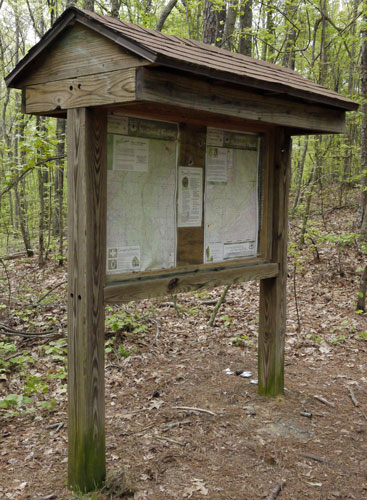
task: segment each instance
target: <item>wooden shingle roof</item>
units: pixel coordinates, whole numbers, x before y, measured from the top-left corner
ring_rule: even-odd
[[[184,71],[265,91],[269,91],[314,103],[322,104],[344,110],[356,110],[359,104],[337,93],[307,79],[289,69],[199,42],[161,33],[151,29],[145,28],[117,19],[74,7],[70,7],[60,16],[52,27],[44,36],[28,53],[5,80],[8,87],[16,87],[17,81],[21,79],[28,66],[68,25],[76,21],[100,33],[131,52],[154,64]]]

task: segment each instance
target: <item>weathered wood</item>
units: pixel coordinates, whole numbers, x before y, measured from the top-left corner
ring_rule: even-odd
[[[259,248],[259,255],[266,260],[270,260],[272,255],[271,249],[272,239],[272,212],[273,208],[272,204],[273,196],[273,191],[272,187],[273,177],[272,161],[274,157],[274,131],[270,132],[266,132],[262,138],[260,154],[260,171],[261,179],[258,180],[262,185],[262,194],[259,205],[260,215]]]
[[[288,199],[290,176],[290,162],[291,140],[285,133],[284,129],[279,129],[274,137],[275,152],[273,164],[274,171],[273,176],[272,230],[273,234],[272,243],[272,261],[279,264],[279,273],[277,277],[268,279],[262,279],[260,283],[260,300],[258,352],[258,367],[259,393],[268,396],[275,396],[284,392],[284,350],[286,315],[286,295],[288,216]]]
[[[130,102],[135,100],[135,69],[126,69],[124,70],[114,71],[98,75],[86,76],[35,85],[27,87],[23,90],[25,110],[26,113],[46,113],[62,109],[70,109],[91,106],[97,106],[115,103]]]
[[[274,263],[268,263],[263,262],[257,262],[227,265],[221,265],[199,269],[195,271],[182,272],[178,270],[155,276],[154,275],[137,278],[132,278],[114,282],[108,282],[104,290],[105,303],[121,303],[155,297],[199,290],[230,284],[253,280],[256,280],[274,277],[278,275],[278,264]]]
[[[187,123],[199,126],[205,125],[209,127],[232,129],[233,130],[254,133],[261,133],[273,128],[268,124],[249,120],[245,120],[234,116],[226,116],[225,118],[221,115],[209,112],[193,109],[171,106],[167,104],[161,104],[152,102],[148,103],[135,102],[133,103],[127,103],[117,107],[113,106],[107,107],[111,111],[119,111],[125,114],[145,118],[172,121],[180,123]]]
[[[186,124],[180,124],[180,137],[179,160],[178,165],[183,166],[200,168],[203,172],[203,191],[204,193],[205,175],[206,139],[206,127],[200,126],[199,127]],[[201,227],[181,227],[177,228],[177,266],[184,266],[190,264],[202,264],[204,256],[204,215],[202,210],[202,222]]]
[[[68,111],[68,204],[69,270],[68,291],[69,373],[68,378],[69,400],[69,418],[68,422],[69,444],[68,483],[71,488],[86,491],[93,490],[103,482],[105,477],[104,377],[104,317],[103,288],[105,283],[106,233],[105,222],[106,218],[107,126],[107,117],[105,112],[82,108]]]
[[[38,58],[36,65],[28,71],[22,79],[17,82],[17,88],[71,78],[110,72],[150,64],[150,63],[130,53],[109,39],[80,24],[76,23],[66,29],[64,33],[47,48],[47,52],[42,58]]]
[[[276,98],[253,93],[231,86],[213,83],[198,78],[194,80],[189,77],[146,68],[137,68],[137,100],[174,105],[180,107],[191,108],[240,118],[307,130],[321,130],[325,132],[338,133],[345,131],[345,112],[338,110]]]

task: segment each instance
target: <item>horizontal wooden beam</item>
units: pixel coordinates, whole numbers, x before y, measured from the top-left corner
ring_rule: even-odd
[[[22,102],[24,112],[29,113],[49,113],[53,111],[67,109],[115,104],[120,103],[130,102],[135,100],[136,77],[136,72],[135,68],[130,68],[117,71],[108,72],[101,74],[92,75],[73,78],[29,86],[24,89]]]
[[[109,304],[116,303],[122,303],[149,298],[199,290],[224,285],[254,280],[259,280],[278,276],[278,264],[261,261],[256,262],[226,265],[219,265],[216,267],[199,269],[195,271],[183,272],[173,271],[158,275],[132,278],[115,282],[108,282],[104,290],[104,301]]]
[[[300,130],[316,131],[320,133],[341,133],[345,131],[345,112],[327,107],[297,102],[280,98],[267,96],[242,90],[239,86],[224,85],[215,81],[194,78],[178,74],[146,67],[137,69],[137,100],[149,103],[153,102],[172,105],[183,108],[193,109],[265,123],[290,127]]]

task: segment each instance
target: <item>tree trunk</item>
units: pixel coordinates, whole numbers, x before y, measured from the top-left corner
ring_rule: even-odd
[[[244,0],[241,6],[240,29],[239,54],[240,53],[251,57],[252,53],[252,27],[253,19],[252,4],[252,0]]]
[[[367,13],[364,9],[361,34],[362,38],[361,61],[361,96],[362,100],[361,109],[362,118],[361,135],[361,162],[362,184],[362,190],[360,200],[360,229],[362,237],[367,241]]]
[[[34,253],[31,247],[31,242],[25,215],[24,192],[23,188],[19,194],[18,185],[17,183],[14,187],[15,198],[15,202],[17,207],[18,218],[22,236],[26,252],[28,257],[33,257]]]
[[[43,267],[45,263],[45,245],[46,209],[46,205],[45,200],[47,195],[47,191],[46,187],[48,180],[48,170],[43,164],[37,168],[38,183],[39,205],[39,227],[38,240],[39,244],[38,253],[38,261],[39,267]],[[39,134],[44,135],[45,133],[45,118],[37,116],[37,123],[36,127]],[[41,157],[42,151],[38,151],[38,157]]]
[[[111,0],[111,17],[118,18],[121,5],[121,0]]]
[[[286,2],[285,9],[285,19],[286,33],[284,47],[284,52],[282,62],[282,66],[287,67],[293,70],[295,69],[295,44],[297,37],[297,33],[295,27],[296,26],[289,21],[295,22],[294,21],[296,17],[299,6],[299,2],[294,0],[290,0],[290,2]]]
[[[54,188],[56,201],[55,206],[53,230],[54,230],[54,235],[59,237],[59,255],[58,260],[61,267],[63,264],[63,245],[64,231],[63,210],[64,188],[64,160],[63,156],[65,155],[65,125],[66,127],[65,119],[59,118],[57,121],[57,138],[58,140],[56,152],[57,157],[56,162],[57,167],[55,171],[55,183]]]
[[[296,188],[294,201],[292,209],[292,217],[294,217],[295,212],[297,208],[300,196],[303,175],[305,162],[308,146],[309,136],[306,136],[303,147],[302,155],[301,159],[299,163],[299,168],[297,178]]]
[[[360,289],[358,294],[357,309],[357,310],[361,311],[366,312],[366,303],[367,283],[367,265],[366,265],[363,272],[360,283]]]
[[[266,3],[266,38],[263,43],[262,54],[262,60],[268,61],[272,62],[274,58],[274,39],[275,35],[274,26],[274,21],[273,17],[274,11],[272,0],[268,0]]]
[[[94,0],[83,0],[83,8],[87,10],[95,12],[94,11]]]
[[[223,45],[227,50],[231,50],[233,47],[233,35],[237,18],[238,9],[236,0],[231,0],[229,3],[227,13],[223,36]]]
[[[222,44],[223,37],[224,27],[226,16],[226,11],[225,6],[218,7],[214,8],[213,3],[208,0],[205,0],[204,8],[203,21],[203,42],[208,44],[212,44],[218,46]]]
[[[155,29],[158,31],[161,31],[167,18],[173,9],[176,5],[178,0],[170,0],[166,5],[161,13],[156,25]]]

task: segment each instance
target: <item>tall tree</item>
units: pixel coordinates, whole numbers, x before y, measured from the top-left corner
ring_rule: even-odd
[[[361,135],[361,161],[362,183],[362,190],[360,200],[360,221],[361,233],[364,239],[367,240],[367,2],[363,0],[363,12],[361,34],[362,45],[361,50],[361,96],[362,100],[361,109],[362,118]]]
[[[203,21],[203,42],[209,44],[220,46],[222,43],[223,38],[224,28],[226,17],[226,7],[224,1],[218,5],[219,4],[214,5],[210,0],[205,0],[204,6]]]

